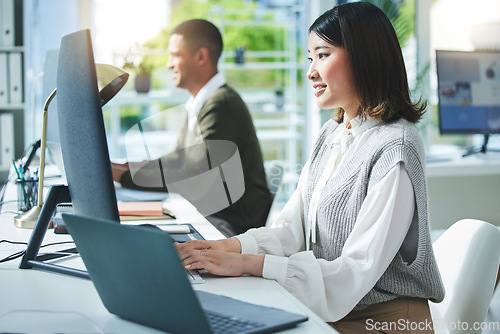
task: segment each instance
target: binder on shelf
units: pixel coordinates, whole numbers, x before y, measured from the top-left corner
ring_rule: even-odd
[[[1,12],[2,14],[1,18],[2,38],[2,46],[15,46],[15,7],[14,0],[1,0]]]
[[[22,54],[19,52],[12,52],[8,54],[8,61],[7,59],[8,67],[8,74],[9,90],[8,97],[10,104],[19,104],[23,102],[23,79]]]
[[[1,28],[0,35],[0,46],[4,46],[3,39],[3,22],[4,18],[3,17],[4,13],[3,6],[3,1],[5,0],[0,0],[0,30]]]
[[[14,134],[13,113],[0,113],[0,168],[9,168],[14,158]]]
[[[8,83],[7,58],[7,54],[5,53],[1,53],[0,51],[0,107],[8,104]]]
[[[14,30],[14,45],[17,46],[22,46],[24,45],[24,41],[23,18],[22,20],[23,14],[23,0],[11,0],[14,1],[14,26],[13,24]]]

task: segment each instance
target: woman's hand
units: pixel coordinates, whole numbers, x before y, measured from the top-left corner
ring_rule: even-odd
[[[244,274],[249,274],[255,276],[262,276],[262,272],[264,256],[258,255],[241,254],[208,250],[193,250],[188,257],[183,260],[186,269],[204,269],[212,274],[222,276],[240,276]]]
[[[258,255],[240,254],[241,250],[241,246],[237,238],[229,238],[229,239],[214,241],[199,240],[189,241],[181,244],[175,243],[180,257],[186,269],[204,269],[215,275],[226,276],[240,276],[244,274],[248,274],[256,276],[262,276],[262,272],[264,256]]]
[[[193,250],[215,250],[225,252],[241,253],[241,244],[237,238],[228,238],[230,239],[212,240],[192,240],[182,243],[174,243],[180,256],[183,260],[183,255]]]

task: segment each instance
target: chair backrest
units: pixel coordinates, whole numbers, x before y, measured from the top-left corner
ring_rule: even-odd
[[[283,165],[278,161],[270,161],[265,163],[265,168],[267,183],[270,192],[273,199],[278,191],[283,179],[284,169]]]
[[[463,219],[455,223],[442,234],[433,244],[436,260],[441,273],[446,292],[444,300],[440,303],[429,303],[436,333],[481,333],[481,329],[473,331],[474,324],[483,322],[490,304],[494,289],[499,268],[500,252],[500,232],[496,226],[483,221],[472,219]]]
[[[277,192],[278,192],[280,187],[282,183],[284,172],[284,168],[281,162],[273,160],[274,161],[269,161],[265,162],[265,168],[267,184],[271,195],[271,199],[266,226],[272,223],[269,218],[269,214],[272,210],[273,203]]]

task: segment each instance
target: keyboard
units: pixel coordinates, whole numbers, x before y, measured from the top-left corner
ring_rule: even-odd
[[[254,321],[250,321],[245,319],[229,316],[227,316],[211,312],[205,311],[212,330],[215,333],[221,334],[240,333],[248,333],[256,331],[260,328],[265,326],[264,324]]]
[[[186,269],[187,274],[189,279],[192,284],[197,284],[204,283],[204,279],[201,276],[198,270],[190,270]]]

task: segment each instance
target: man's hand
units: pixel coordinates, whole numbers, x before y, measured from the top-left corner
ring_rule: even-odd
[[[113,176],[113,180],[117,182],[120,182],[122,176],[125,172],[129,170],[129,164],[127,163],[120,164],[118,163],[111,163],[112,172]]]

